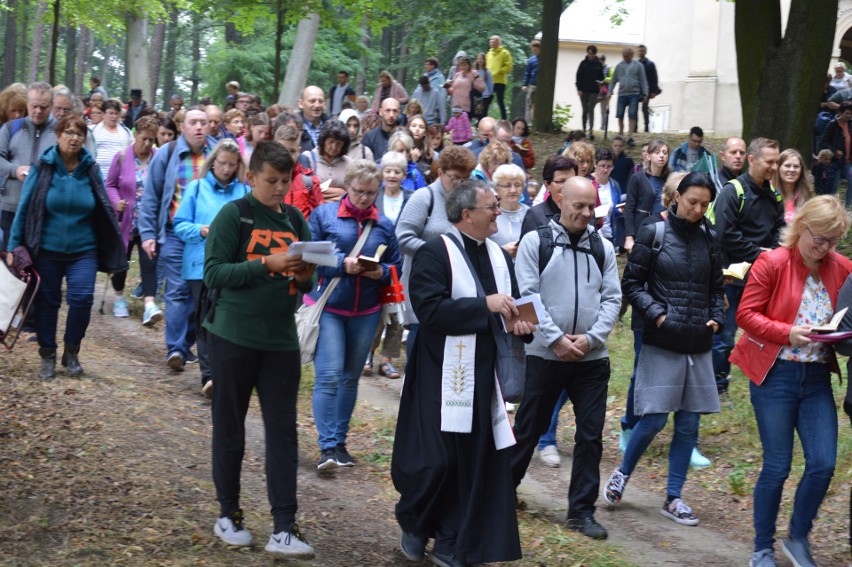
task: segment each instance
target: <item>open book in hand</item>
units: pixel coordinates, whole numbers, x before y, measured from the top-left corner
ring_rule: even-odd
[[[832,333],[836,332],[844,316],[848,310],[848,307],[835,313],[831,320],[826,324],[812,327],[812,333]]]
[[[519,312],[518,316],[508,318],[502,317],[504,331],[510,332],[516,321],[524,321],[536,326],[545,312],[539,294],[533,294],[515,300],[515,305]]]
[[[287,252],[288,255],[301,255],[304,262],[314,264],[335,267],[338,265],[337,249],[333,242],[327,241],[298,241],[290,243]]]
[[[730,264],[727,268],[723,269],[723,277],[728,278],[728,277],[739,280],[743,280],[746,276],[752,264],[748,262],[740,262],[742,263]]]
[[[372,256],[367,256],[361,253],[357,258],[359,263],[365,270],[370,271],[377,269],[383,255],[387,248],[386,244],[380,244],[377,248],[375,254]]]

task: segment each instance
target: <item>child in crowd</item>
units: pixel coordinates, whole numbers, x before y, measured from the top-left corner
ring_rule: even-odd
[[[461,145],[470,141],[473,137],[471,125],[467,113],[460,107],[453,107],[452,112],[453,116],[448,122],[445,128],[451,135],[452,142],[457,145]]]
[[[531,142],[528,137],[529,135],[529,128],[527,122],[524,118],[519,116],[513,119],[512,123],[513,129],[513,135],[510,144],[511,149],[520,155],[523,162],[524,168],[528,171],[534,167],[536,162],[534,150]]]
[[[815,193],[819,195],[826,194],[835,194],[837,190],[837,174],[840,169],[837,163],[833,162],[834,155],[832,151],[828,149],[822,149],[817,155],[812,170]]]
[[[308,293],[316,284],[315,265],[303,262],[301,255],[287,254],[287,245],[295,241],[312,239],[307,223],[297,209],[282,204],[282,196],[289,191],[294,162],[289,151],[275,142],[259,141],[250,157],[248,179],[252,193],[223,207],[211,224],[205,248],[204,281],[209,289],[218,291],[214,317],[206,317],[202,327],[207,331],[213,382],[212,415],[212,450],[213,476],[220,513],[213,532],[230,546],[251,546],[252,535],[243,525],[243,513],[240,507],[240,475],[245,446],[245,418],[252,394],[256,390],[263,415],[268,493],[275,528],[265,550],[276,557],[313,559],[314,552],[301,535],[295,520],[297,508],[296,489],[298,464],[297,407],[301,367],[299,343],[294,316],[297,290]],[[253,221],[247,233],[244,209],[250,210]],[[261,235],[276,235],[271,241]]]

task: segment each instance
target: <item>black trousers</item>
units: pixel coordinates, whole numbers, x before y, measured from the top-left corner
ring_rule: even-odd
[[[496,95],[498,106],[500,110],[502,120],[507,120],[507,113],[505,103],[505,98],[506,84],[498,83],[494,83],[494,95]]]
[[[264,420],[266,450],[265,459],[268,497],[276,533],[292,529],[297,509],[296,486],[298,459],[298,448],[296,422],[296,408],[301,368],[299,351],[275,352],[257,350],[237,345],[209,332],[208,341],[213,379],[212,418],[213,425],[212,448],[213,476],[221,515],[230,515],[239,508],[241,466],[245,448],[245,419],[253,389],[256,388]]]
[[[602,453],[602,441],[610,368],[609,358],[588,361],[572,362],[553,361],[534,356],[528,356],[524,397],[518,409],[513,430],[517,443],[512,449],[512,473],[515,486],[519,485],[527,469],[540,436],[547,431],[558,398],[563,388],[567,390],[574,411],[576,422],[575,444],[573,454],[571,481],[568,494],[568,518],[581,518],[593,516],[600,483],[600,464]]]
[[[152,259],[148,257],[147,253],[142,249],[140,236],[136,231],[131,237],[127,247],[127,259],[130,260],[132,251],[135,246],[139,260],[142,283],[143,297],[152,297],[156,295],[157,281],[157,255]],[[128,271],[123,271],[114,274],[110,277],[114,291],[124,291]]]

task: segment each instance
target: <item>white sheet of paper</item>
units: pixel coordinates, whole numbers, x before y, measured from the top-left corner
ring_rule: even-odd
[[[602,204],[594,209],[595,218],[603,218],[609,215],[611,207],[609,204]]]
[[[289,255],[301,255],[304,261],[315,264],[333,267],[338,265],[339,261],[337,255],[338,250],[333,242],[327,241],[298,241],[290,244],[287,253]]]
[[[519,298],[514,301],[515,306],[518,306],[530,303],[532,304],[539,321],[543,320],[546,312],[541,299],[540,294],[537,293]],[[504,332],[509,332],[505,325],[505,321],[502,316],[500,318],[501,323],[503,326]]]

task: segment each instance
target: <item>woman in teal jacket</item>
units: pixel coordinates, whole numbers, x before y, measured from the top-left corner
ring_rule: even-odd
[[[174,233],[185,243],[181,272],[183,279],[189,283],[196,308],[198,303],[203,281],[205,247],[209,226],[220,210],[227,203],[244,196],[250,189],[243,182],[246,172],[238,144],[232,139],[224,139],[217,144],[205,161],[201,169],[199,178],[187,185],[177,212],[173,220]],[[202,392],[208,396],[212,391],[207,344],[197,336],[198,352],[202,383]]]

